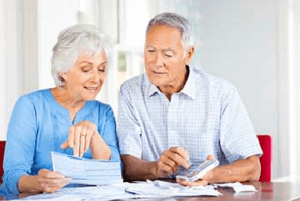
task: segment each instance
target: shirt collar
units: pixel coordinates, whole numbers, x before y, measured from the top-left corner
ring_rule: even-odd
[[[148,97],[149,97],[155,94],[156,93],[160,93],[160,89],[159,91],[158,87],[154,86],[148,79],[147,74],[146,76],[149,83]]]
[[[189,70],[189,76],[184,87],[181,91],[180,93],[184,93],[185,94],[194,100],[195,100],[196,94],[196,86],[195,73],[188,65],[187,67]]]
[[[184,87],[179,93],[183,93],[185,94],[194,100],[195,100],[196,95],[195,86],[196,88],[195,77],[195,73],[188,65],[187,67],[189,71],[189,76],[187,81]],[[150,82],[147,76],[148,75],[145,75],[147,80],[149,84],[148,97],[149,97],[155,94],[156,93],[161,93],[159,89]]]

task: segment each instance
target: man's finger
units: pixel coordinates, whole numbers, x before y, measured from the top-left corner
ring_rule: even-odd
[[[207,156],[206,160],[214,160],[214,156],[210,154],[210,155]]]
[[[209,183],[205,180],[201,180],[201,179],[197,181],[193,182],[190,182],[182,179],[178,179],[176,180],[180,185],[187,186],[204,186],[208,184]]]
[[[169,150],[174,153],[178,154],[185,162],[186,160],[187,165],[188,164],[186,168],[190,167],[189,166],[189,156],[188,151],[184,149],[181,147],[171,147]]]
[[[165,164],[161,161],[158,161],[158,171],[162,173],[163,175],[164,176],[172,174],[173,172],[171,167]]]
[[[165,152],[165,155],[170,159],[176,162],[177,166],[181,166],[187,169],[188,167],[189,169],[190,165],[189,160],[188,160],[180,154],[177,152],[173,150],[169,150]]]
[[[177,165],[176,161],[172,160],[172,158],[170,158],[166,155],[162,155],[160,159],[162,165],[164,165],[169,166],[172,170],[172,172],[176,172],[177,170],[178,165]]]

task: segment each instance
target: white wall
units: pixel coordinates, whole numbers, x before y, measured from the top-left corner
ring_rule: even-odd
[[[0,87],[1,97],[0,106],[1,118],[1,122],[0,124],[1,128],[0,139],[6,139],[6,129],[11,112],[16,100],[18,97],[21,90],[22,80],[20,68],[20,53],[18,48],[20,44],[20,33],[19,24],[20,2],[16,0],[0,0],[1,8],[1,16],[0,24],[1,28],[0,33],[0,42],[1,40],[0,49],[1,54],[0,59],[1,89]]]
[[[38,7],[39,11],[38,16],[38,33],[39,47],[38,45],[39,53],[38,57],[39,63],[39,88],[49,88],[55,86],[51,73],[51,63],[52,49],[56,42],[57,41],[57,37],[60,31],[70,26],[78,23],[77,19],[79,7],[80,5],[78,0],[38,0]]]
[[[253,123],[257,133],[267,133],[272,135],[274,140],[274,167],[274,177],[279,177],[278,150],[278,96],[277,44],[277,1],[271,0],[236,1],[228,0],[211,3],[203,3],[199,10],[202,16],[202,18],[199,24],[202,28],[203,33],[202,37],[203,45],[200,50],[205,59],[201,63],[205,71],[229,80],[237,87]]]
[[[5,73],[4,51],[4,19],[3,0],[0,0],[0,92],[1,96],[0,101],[0,140],[4,139],[5,127],[5,100],[3,96],[5,93],[5,85],[4,87],[5,81],[4,82],[5,77]]]

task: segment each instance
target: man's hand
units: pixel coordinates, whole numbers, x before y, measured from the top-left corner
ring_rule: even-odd
[[[69,179],[58,173],[44,169],[40,169],[37,176],[37,181],[38,181],[43,192],[49,193],[53,193],[55,192],[69,183]]]
[[[161,178],[163,178],[169,175],[171,175],[175,173],[178,169],[179,166],[181,166],[187,169],[188,168],[190,167],[188,151],[180,147],[172,147],[168,150],[165,150],[162,154],[157,162],[155,173],[156,177]]]
[[[204,186],[210,183],[210,182],[213,178],[213,173],[211,169],[210,171],[209,171],[200,179],[194,182],[190,182],[182,179],[177,179],[177,182],[182,185],[185,186]],[[208,155],[206,159],[207,160],[214,160],[214,156],[212,155]]]
[[[92,139],[95,134],[98,133],[96,125],[88,121],[82,121],[77,124],[73,126],[70,127],[68,140],[61,145],[61,149],[65,149],[69,147],[73,148],[73,155],[76,156],[83,156],[83,155],[87,150],[90,145]]]

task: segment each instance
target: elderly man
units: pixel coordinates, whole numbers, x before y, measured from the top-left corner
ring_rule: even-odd
[[[245,181],[258,180],[260,175],[260,166],[259,157],[262,153],[252,125],[244,106],[235,87],[226,81],[190,67],[189,64],[194,54],[193,37],[192,29],[187,19],[172,13],[164,13],[154,17],[149,23],[147,29],[144,53],[146,74],[130,79],[121,86],[120,94],[119,119],[117,131],[122,161],[124,165],[125,177],[131,180],[147,179],[170,178],[174,177],[180,168],[187,168],[192,164],[203,162],[206,159],[217,158],[220,162],[220,166],[210,171],[199,180],[195,182],[177,181],[183,185],[205,185],[209,183]]]

